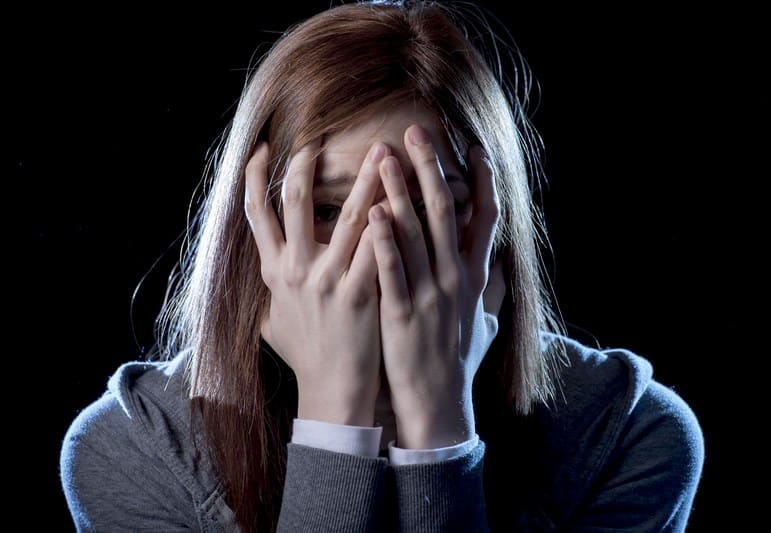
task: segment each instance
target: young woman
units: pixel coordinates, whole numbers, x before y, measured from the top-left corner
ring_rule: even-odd
[[[182,277],[161,316],[165,334],[158,344],[165,361],[126,363],[111,378],[107,393],[77,416],[65,438],[61,458],[63,488],[76,526],[81,530],[320,531],[682,531],[686,525],[703,461],[702,437],[694,414],[677,395],[652,379],[650,363],[627,350],[593,350],[565,336],[551,313],[539,265],[539,217],[529,187],[537,168],[525,113],[473,44],[457,13],[437,3],[378,2],[336,6],[293,28],[279,40],[250,77],[217,161],[215,175],[194,226]]]

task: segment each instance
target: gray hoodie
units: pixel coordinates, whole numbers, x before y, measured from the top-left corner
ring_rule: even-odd
[[[320,531],[371,532],[394,528],[414,532],[475,531],[684,531],[703,466],[703,436],[693,412],[677,394],[652,379],[652,366],[644,359],[624,349],[593,349],[563,337],[571,364],[561,370],[562,393],[553,405],[539,407],[531,417],[512,415],[486,428],[478,424],[479,445],[464,456],[432,463],[390,466],[384,457],[368,458],[288,443],[286,474],[278,532]],[[214,468],[207,459],[200,436],[192,433],[183,373],[187,352],[165,362],[132,362],[122,365],[110,379],[105,394],[77,416],[65,436],[61,453],[61,484],[78,531],[238,531],[233,512],[228,506]],[[545,342],[555,339],[545,334]]]

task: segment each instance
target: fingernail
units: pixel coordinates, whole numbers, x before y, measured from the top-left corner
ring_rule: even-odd
[[[378,163],[384,157],[385,153],[385,147],[382,143],[378,142],[372,146],[370,154],[370,161],[374,163]]]
[[[425,131],[419,126],[416,125],[411,128],[408,136],[412,144],[417,145],[428,144],[430,141]]]
[[[385,220],[386,217],[385,212],[381,206],[377,205],[372,208],[370,212],[373,219],[379,221]]]

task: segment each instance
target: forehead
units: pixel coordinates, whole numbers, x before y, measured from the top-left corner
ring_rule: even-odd
[[[461,173],[460,164],[455,157],[449,141],[436,114],[420,104],[410,102],[376,113],[362,123],[326,138],[317,168],[316,185],[323,185],[325,181],[346,177],[356,177],[360,167],[373,143],[377,141],[383,142],[390,147],[390,153],[398,158],[406,176],[409,180],[415,173],[404,145],[404,131],[412,124],[418,124],[426,130],[430,137],[445,172]]]

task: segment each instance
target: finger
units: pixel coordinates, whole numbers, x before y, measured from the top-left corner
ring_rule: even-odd
[[[391,225],[385,212],[381,206],[377,205],[371,208],[369,212],[369,219],[372,232],[372,241],[377,265],[378,277],[381,293],[381,308],[392,317],[404,319],[411,314],[412,306],[409,289],[401,254],[395,240]]]
[[[431,277],[431,269],[421,224],[414,210],[401,168],[397,158],[393,156],[388,156],[381,162],[380,169],[381,176],[393,217],[393,225],[399,242],[398,246],[405,270],[407,281],[414,288],[421,286]]]
[[[377,266],[370,226],[366,226],[362,232],[357,246],[353,254],[350,266],[347,273],[347,279],[350,287],[357,287],[364,288],[375,282],[377,277]]]
[[[376,142],[370,149],[360,169],[359,173],[348,197],[342,206],[338,220],[331,237],[328,250],[330,269],[336,273],[341,273],[348,268],[351,257],[368,219],[368,212],[380,183],[379,164],[388,152],[387,146],[381,142]]]
[[[353,276],[358,280],[357,283],[366,283],[369,281],[377,281],[377,261],[375,257],[375,247],[372,236],[372,224],[368,224],[361,233],[361,237],[354,253],[350,268],[348,270],[348,275]],[[382,208],[385,214],[389,227],[393,220],[393,214],[386,198],[376,204]],[[368,209],[367,218],[372,208]]]
[[[495,233],[499,218],[499,201],[492,170],[481,147],[476,145],[469,150],[469,157],[470,167],[474,183],[472,199],[473,205],[473,212],[468,233],[470,240],[470,245],[466,268],[473,286],[479,291],[484,287],[487,279],[489,259],[493,249]]]
[[[316,161],[315,157],[321,141],[314,141],[301,148],[291,159],[282,188],[282,201],[284,208],[284,222],[287,246],[295,258],[309,257],[314,247],[314,224],[312,192]]]
[[[435,150],[425,130],[419,126],[414,124],[405,131],[405,146],[415,169],[425,205],[428,224],[436,260],[437,280],[443,288],[456,288],[460,263],[458,251],[457,234],[454,205],[454,197],[446,182],[439,164]]]
[[[283,235],[268,195],[268,170],[269,147],[267,142],[260,142],[256,148],[245,168],[245,212],[263,263],[270,257],[277,257],[283,242]]]

